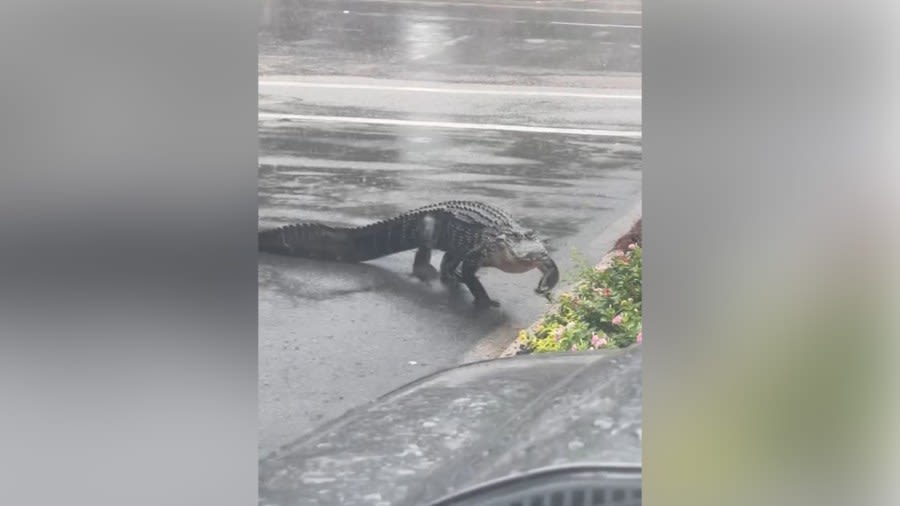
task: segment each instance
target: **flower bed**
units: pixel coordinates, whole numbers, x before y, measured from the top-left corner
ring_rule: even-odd
[[[610,261],[592,267],[582,260],[576,259],[579,266],[574,287],[571,292],[562,293],[557,299],[557,307],[542,318],[531,328],[521,330],[518,335],[519,353],[567,351],[625,347],[642,340],[641,319],[642,298],[641,293],[642,251],[639,237],[622,250],[614,250]]]

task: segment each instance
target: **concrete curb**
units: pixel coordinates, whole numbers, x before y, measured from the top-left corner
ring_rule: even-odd
[[[597,264],[598,267],[603,266],[608,266],[616,255],[612,249],[620,238],[629,232],[634,225],[642,218],[642,201],[640,197],[632,209],[602,232],[591,244],[592,250],[596,246],[607,252]],[[519,348],[516,336],[497,358],[506,358],[515,356]],[[567,285],[559,289],[560,292],[567,292],[574,288],[572,285]],[[527,327],[530,329],[537,325],[537,320]],[[548,311],[555,310],[557,306],[553,305]]]

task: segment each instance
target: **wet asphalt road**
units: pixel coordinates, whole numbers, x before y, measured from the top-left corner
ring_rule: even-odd
[[[439,200],[462,199],[482,200],[506,209],[547,238],[563,271],[570,267],[573,247],[595,260],[602,252],[590,250],[597,236],[634,207],[641,193],[640,2],[627,1],[519,1],[305,0],[263,2],[259,38],[259,212],[261,228],[312,220],[339,225],[360,225]],[[496,353],[546,308],[546,301],[533,293],[539,272],[514,275],[486,269],[479,274],[490,295],[502,303],[501,309],[475,314],[466,289],[450,291],[438,283],[430,286],[411,278],[412,251],[356,266],[259,255],[259,386],[260,452],[264,454],[343,412],[435,370]]]

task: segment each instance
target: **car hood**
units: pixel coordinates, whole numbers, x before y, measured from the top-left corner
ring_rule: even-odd
[[[637,345],[626,349],[566,354],[528,355],[468,364],[430,375],[350,412],[260,461],[260,505],[421,505],[462,489],[546,466],[578,463],[641,464],[641,347]]]

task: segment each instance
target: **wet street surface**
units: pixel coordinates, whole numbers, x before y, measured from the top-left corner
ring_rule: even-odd
[[[604,252],[590,250],[597,237],[639,201],[641,144],[640,3],[631,1],[521,1],[305,0],[263,2],[259,38],[259,205],[260,229],[301,221],[319,221],[334,225],[361,225],[444,199],[481,200],[502,208],[549,239],[552,252],[564,275],[572,266],[573,248],[595,261]],[[547,307],[547,302],[533,292],[541,273],[507,274],[488,268],[478,273],[488,292],[502,307],[475,314],[469,292],[421,282],[411,276],[412,251],[355,266],[259,254],[259,387],[260,453],[267,453],[343,412],[437,369],[496,354]]]

